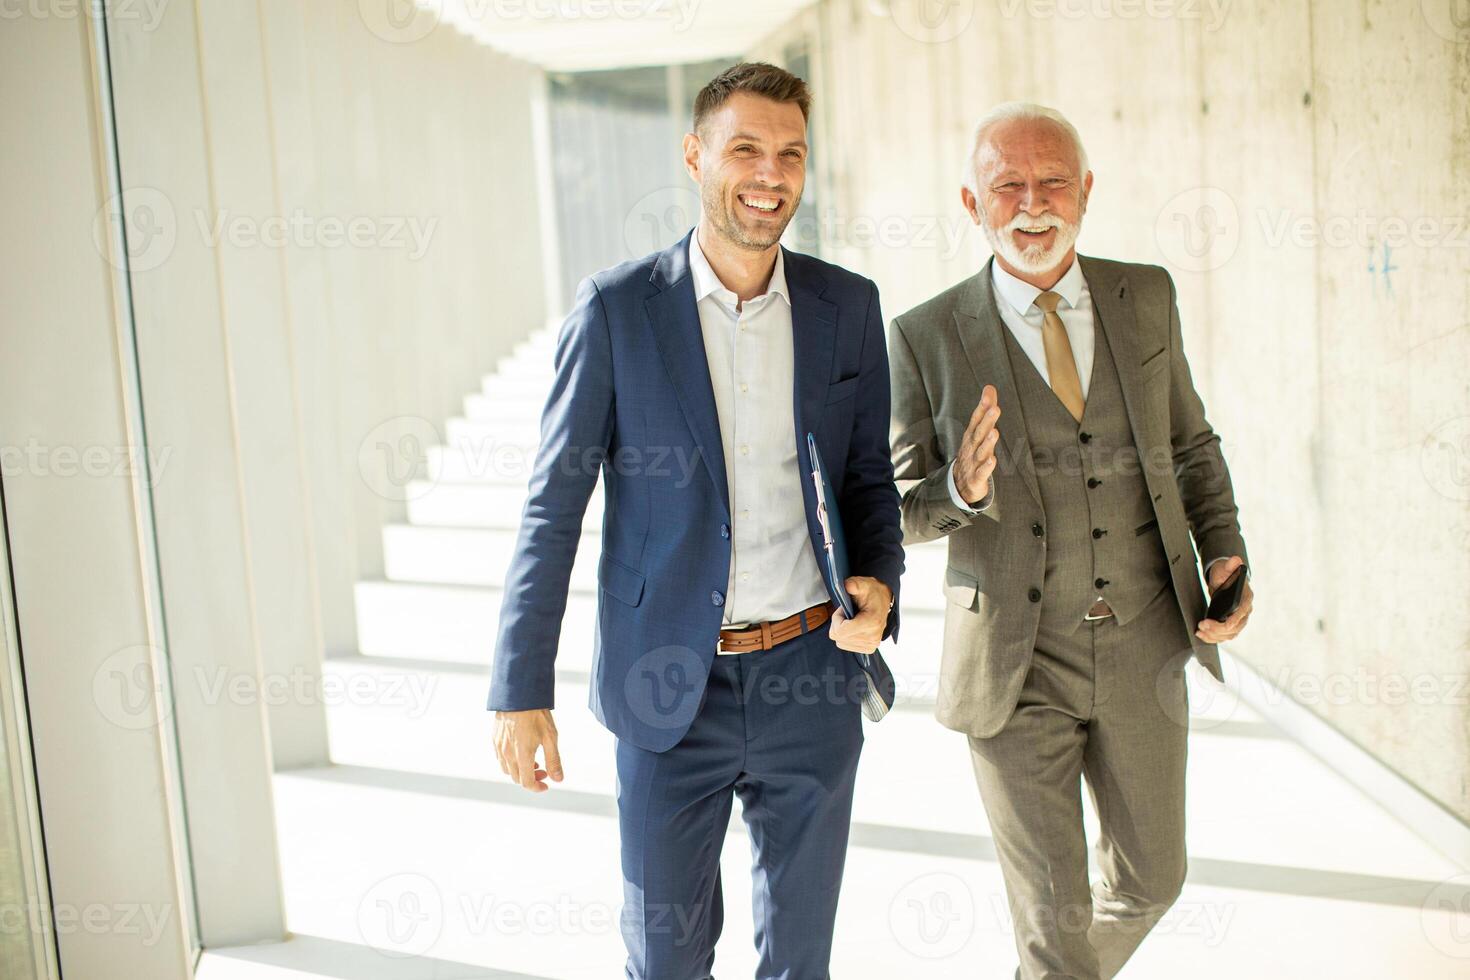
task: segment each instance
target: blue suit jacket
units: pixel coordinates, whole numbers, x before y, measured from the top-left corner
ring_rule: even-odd
[[[601,473],[605,500],[590,704],[598,719],[618,737],[650,751],[663,751],[680,741],[697,711],[717,647],[731,555],[730,508],[720,431],[689,267],[687,235],[674,246],[583,279],[556,346],[554,381],[541,420],[541,443],[502,604],[488,705],[489,710],[553,708],[554,666],[571,570],[587,502]],[[793,317],[795,438],[805,475],[805,433],[814,432],[841,508],[853,574],[878,577],[895,597],[884,637],[897,635],[899,579],[904,566],[900,512],[889,447],[889,371],[877,287],[868,279],[804,254],[784,252]],[[804,478],[790,492],[803,494],[811,543],[822,561],[812,482]]]

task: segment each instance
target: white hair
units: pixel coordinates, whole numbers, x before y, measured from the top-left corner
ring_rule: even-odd
[[[1081,139],[1075,127],[1057,110],[1034,103],[1014,101],[997,105],[984,115],[975,125],[968,155],[962,177],[962,185],[974,193],[978,193],[975,159],[989,130],[998,124],[1014,121],[1047,121],[1058,127],[1069,137],[1075,148],[1079,163],[1079,178],[1089,171],[1087,155]]]

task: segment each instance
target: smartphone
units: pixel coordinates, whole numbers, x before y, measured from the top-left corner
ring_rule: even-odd
[[[1206,617],[1217,622],[1222,622],[1237,609],[1243,597],[1246,579],[1245,566],[1241,564],[1231,574],[1213,593],[1208,606]]]

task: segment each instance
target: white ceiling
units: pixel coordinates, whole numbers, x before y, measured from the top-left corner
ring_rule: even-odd
[[[742,55],[815,0],[416,0],[423,13],[454,27],[494,49],[554,71],[575,71],[696,62]]]

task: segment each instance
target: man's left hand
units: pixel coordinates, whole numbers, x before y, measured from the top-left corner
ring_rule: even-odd
[[[829,635],[840,649],[857,653],[872,653],[879,647],[887,621],[892,602],[892,592],[880,579],[864,576],[855,576],[845,579],[845,588],[853,598],[858,611],[856,617],[848,619],[840,607],[834,610]]]
[[[1236,638],[1244,628],[1252,610],[1253,594],[1250,584],[1246,581],[1240,603],[1233,613],[1222,622],[1206,618],[1198,624],[1195,635],[1207,643],[1216,644]],[[1222,561],[1215,561],[1208,571],[1207,576],[1211,596],[1234,570],[1245,563],[1241,556],[1232,556]]]

